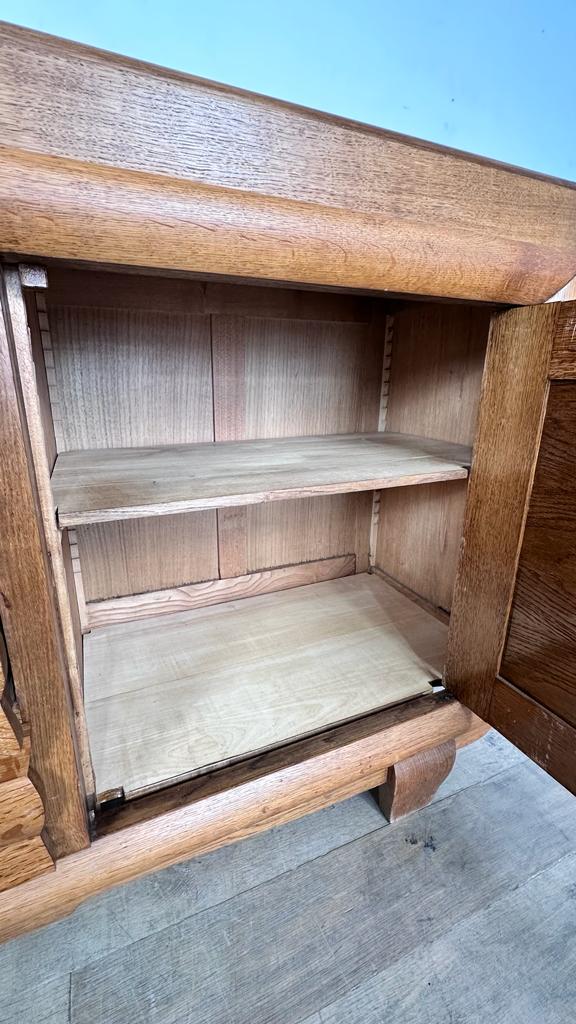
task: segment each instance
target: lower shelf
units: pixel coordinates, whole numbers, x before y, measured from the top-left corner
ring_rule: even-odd
[[[84,638],[86,710],[98,792],[123,786],[128,797],[373,711],[430,692],[430,681],[442,673],[447,627],[375,575],[363,574],[154,619],[100,628]]]

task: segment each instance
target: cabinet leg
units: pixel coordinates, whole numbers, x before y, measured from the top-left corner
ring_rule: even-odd
[[[455,759],[456,745],[453,739],[436,747],[423,751],[396,764],[389,768],[386,782],[377,789],[377,797],[379,805],[386,818],[392,822],[428,804],[441,784],[451,771]]]

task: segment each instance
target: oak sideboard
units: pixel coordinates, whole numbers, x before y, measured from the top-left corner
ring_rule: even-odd
[[[105,889],[373,788],[389,820],[425,805],[452,767],[456,750],[492,725],[573,793],[576,786],[576,187],[554,179],[5,24],[0,27],[0,694],[0,939],[49,923]]]

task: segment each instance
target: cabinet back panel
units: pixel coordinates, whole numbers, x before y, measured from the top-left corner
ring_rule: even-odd
[[[477,419],[481,382],[491,314],[487,308],[457,305],[421,303],[409,307],[394,315],[391,365],[386,430],[418,434],[464,444],[473,444]],[[375,559],[377,566],[433,604],[446,609],[450,608],[463,521],[467,481],[455,481],[436,485],[388,490],[381,493],[380,512]]]
[[[96,448],[178,444],[213,440],[212,386],[209,318],[204,316],[147,311],[54,307],[50,315],[57,392],[60,402],[60,413],[58,447],[60,451]]]
[[[85,597],[87,601],[94,601],[218,578],[218,553],[216,535],[216,511],[207,511],[155,518],[130,520],[84,526],[76,529]]]
[[[367,324],[230,316],[213,316],[214,402],[216,440],[228,440],[377,430],[382,369],[383,333]],[[218,510],[221,576],[233,576],[266,568],[355,552],[359,572],[367,567],[372,499],[364,495],[342,495],[249,507],[243,510]]]

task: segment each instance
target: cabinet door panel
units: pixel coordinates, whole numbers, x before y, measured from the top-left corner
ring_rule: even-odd
[[[576,382],[551,384],[540,449],[521,550],[507,638],[500,670],[501,675],[576,728]]]
[[[576,793],[576,357],[571,371],[566,356],[567,329],[576,331],[576,302],[519,308],[496,316],[492,324],[451,621],[445,683],[449,690]],[[563,362],[563,381],[553,380],[560,350]],[[561,736],[562,757],[555,756]]]

